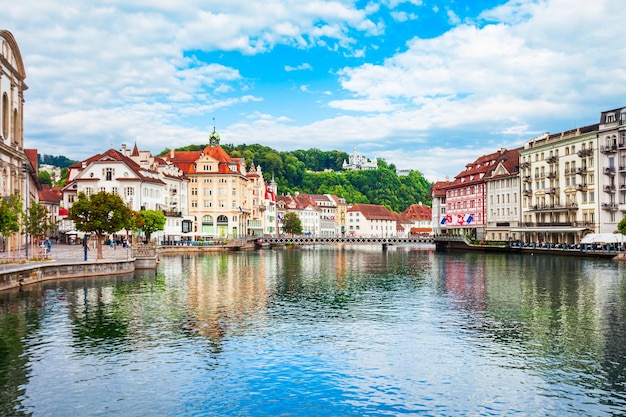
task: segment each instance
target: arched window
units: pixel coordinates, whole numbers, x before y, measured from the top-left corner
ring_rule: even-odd
[[[18,120],[18,113],[17,109],[14,109],[13,114],[12,123],[13,121],[13,132],[12,134],[13,138],[13,142],[17,143],[21,146],[23,146],[21,141],[20,140],[19,130],[21,125]]]
[[[205,234],[213,234],[214,232],[214,226],[213,217],[209,215],[205,215],[202,219],[202,233]]]
[[[9,128],[9,102],[8,97],[6,93],[4,93],[2,99],[2,134],[5,139],[8,138]]]

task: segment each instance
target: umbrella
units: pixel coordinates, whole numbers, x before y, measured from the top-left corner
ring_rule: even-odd
[[[582,238],[581,243],[585,244],[596,243],[622,243],[626,242],[626,235],[619,233],[604,233],[592,234],[594,233],[586,235]]]

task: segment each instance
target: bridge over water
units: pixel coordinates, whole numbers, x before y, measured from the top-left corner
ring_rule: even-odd
[[[334,244],[365,245],[380,245],[385,248],[390,245],[430,244],[434,244],[433,238],[429,237],[324,237],[302,236],[281,236],[279,237],[265,237],[257,239],[257,245],[262,246],[298,245]]]

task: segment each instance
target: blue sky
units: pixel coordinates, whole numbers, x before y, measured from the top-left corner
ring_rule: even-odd
[[[3,4],[0,27],[14,33],[26,67],[25,120],[25,145],[42,153],[82,159],[112,147],[118,150],[123,143],[157,153],[165,148],[207,143],[214,124],[224,144],[257,143],[282,151],[314,148],[352,152],[353,147],[370,158],[381,157],[400,168],[420,170],[430,181],[452,177],[479,156],[503,147],[513,148],[544,132],[557,132],[598,122],[601,112],[626,105],[626,44],[621,29],[626,21],[626,8],[621,0],[464,0],[403,0],[367,1],[277,0],[251,1],[98,0],[22,0]]]

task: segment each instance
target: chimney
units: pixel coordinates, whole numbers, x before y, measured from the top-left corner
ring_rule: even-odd
[[[176,150],[172,149],[170,151],[170,158],[173,159],[174,159],[175,155],[175,151]]]

